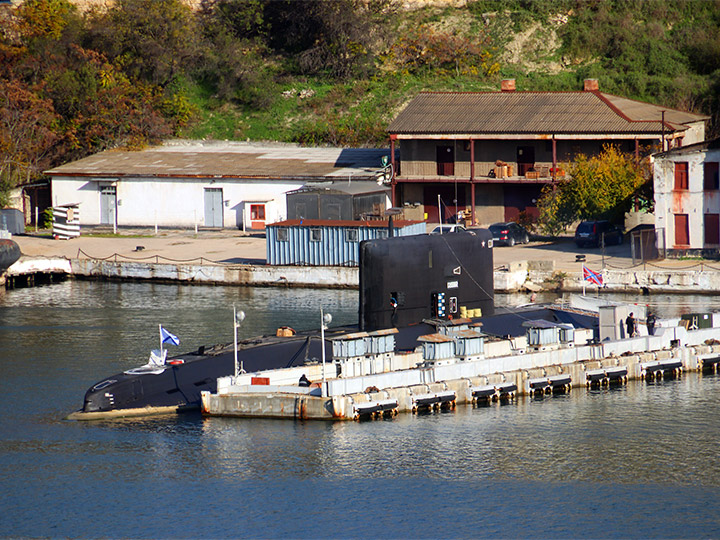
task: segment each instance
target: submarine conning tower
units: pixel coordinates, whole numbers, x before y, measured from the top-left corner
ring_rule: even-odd
[[[359,327],[364,331],[407,326],[426,319],[452,319],[494,314],[494,301],[492,235],[487,229],[473,229],[469,231],[445,234],[430,234],[363,241],[360,245],[359,286],[360,290],[359,313]]]

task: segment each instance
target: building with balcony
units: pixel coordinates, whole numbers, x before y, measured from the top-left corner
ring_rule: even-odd
[[[419,94],[397,115],[388,128],[391,144],[390,155],[394,157],[396,146],[400,148],[400,160],[392,162],[395,173],[392,183],[393,206],[423,205],[425,218],[429,221],[450,220],[460,212],[474,224],[486,225],[494,222],[516,220],[521,212],[537,216],[537,201],[544,187],[565,178],[568,164],[580,153],[591,156],[599,153],[604,145],[611,144],[640,158],[652,153],[703,141],[708,117],[632,100],[601,92],[597,80],[585,80],[583,91],[567,92],[515,91],[515,80],[504,80],[500,92],[428,92]]]

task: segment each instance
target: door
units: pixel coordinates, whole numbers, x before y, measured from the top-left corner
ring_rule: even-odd
[[[714,246],[720,244],[720,214],[704,214],[704,228],[705,244]]]
[[[535,148],[532,146],[519,146],[517,148],[516,159],[518,167],[518,176],[524,176],[530,169],[534,168],[535,162]]]
[[[102,186],[100,195],[101,217],[101,224],[106,225],[116,225],[116,186]]]
[[[265,204],[250,204],[250,225],[251,229],[265,229]]]
[[[687,214],[675,214],[674,218],[675,234],[675,246],[683,246],[685,247],[689,245],[689,222]]]
[[[221,188],[205,188],[204,201],[205,227],[222,228],[223,224],[223,209],[222,205],[223,197]]]
[[[454,176],[454,150],[453,146],[438,146],[436,151],[437,169],[437,176]]]

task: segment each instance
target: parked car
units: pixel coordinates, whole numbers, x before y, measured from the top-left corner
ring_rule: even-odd
[[[578,247],[588,246],[599,247],[604,241],[604,245],[620,245],[623,241],[623,232],[620,228],[605,220],[598,221],[584,221],[579,224],[576,230],[574,238],[575,242]]]
[[[439,225],[434,228],[429,234],[445,234],[466,231],[465,227],[461,225],[455,224],[442,224],[444,225]]]
[[[512,246],[516,244],[525,244],[529,242],[529,233],[525,228],[514,222],[506,222],[502,223],[497,223],[490,225],[489,229],[493,236],[493,240],[494,244]]]

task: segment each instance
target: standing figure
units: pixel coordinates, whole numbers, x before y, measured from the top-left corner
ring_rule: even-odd
[[[637,335],[636,328],[636,321],[634,317],[634,313],[632,311],[628,316],[625,321],[626,329],[626,337],[634,337]]]
[[[649,335],[654,335],[654,331],[656,322],[656,317],[654,313],[650,312],[647,316],[646,323]]]

